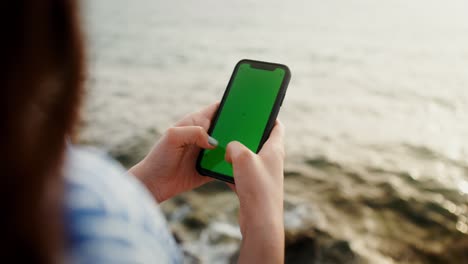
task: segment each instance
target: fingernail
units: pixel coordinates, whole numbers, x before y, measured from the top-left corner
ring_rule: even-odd
[[[208,138],[208,143],[211,145],[216,147],[218,145],[218,141],[214,138],[210,136]]]

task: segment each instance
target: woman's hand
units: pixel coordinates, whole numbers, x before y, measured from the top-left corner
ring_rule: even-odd
[[[170,128],[166,132],[156,144],[145,158],[129,170],[133,174],[143,182],[153,195],[158,202],[166,200],[177,194],[193,189],[212,180],[212,178],[202,176],[195,170],[195,164],[200,148],[212,149],[216,146],[217,142],[208,136],[207,132],[212,118],[220,103],[215,103],[205,108],[198,112],[190,114]]]
[[[232,142],[228,144],[226,151],[226,160],[232,164],[236,185],[229,184],[236,193],[240,201],[239,222],[243,239],[239,258],[239,262],[252,263],[282,263],[284,259],[283,189],[283,176],[284,151],[283,140],[284,128],[278,120],[269,137],[257,155],[239,142]],[[164,134],[145,158],[129,170],[146,185],[159,203],[182,192],[188,191],[212,180],[212,178],[201,176],[195,169],[196,158],[201,148],[214,148],[213,140],[208,135],[206,131],[210,125],[210,121],[219,105],[218,103],[209,106],[201,111],[187,116]]]
[[[283,142],[284,128],[278,120],[269,138],[265,143],[259,153],[255,154],[239,142],[232,142],[228,144],[226,152],[226,160],[233,165],[235,184],[230,186],[236,191],[240,202],[239,217],[239,222],[243,238],[239,258],[239,263],[284,263],[284,234],[283,211],[283,183],[284,179],[283,166],[285,155]]]

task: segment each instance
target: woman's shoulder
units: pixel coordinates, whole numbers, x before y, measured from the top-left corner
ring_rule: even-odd
[[[111,209],[113,205],[120,205],[115,209],[122,208],[126,201],[138,199],[150,200],[152,205],[157,206],[154,200],[150,196],[148,192],[137,179],[128,173],[118,162],[114,160],[103,151],[93,147],[71,146],[67,150],[67,156],[65,166],[65,176],[67,188],[71,188],[72,191],[83,189],[85,191],[99,197],[106,205],[106,209]]]
[[[75,262],[139,262],[146,263],[159,259],[163,263],[172,263],[181,261],[179,252],[172,237],[169,232],[166,221],[157,204],[148,191],[135,177],[131,175],[119,164],[102,151],[93,148],[83,147],[70,147],[67,151],[67,159],[65,167],[65,175],[66,183],[65,190],[66,200],[65,204],[67,236],[70,247],[70,258]]]

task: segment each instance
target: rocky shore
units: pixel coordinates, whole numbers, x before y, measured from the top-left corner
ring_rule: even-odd
[[[468,263],[468,237],[466,228],[468,209],[468,201],[467,197],[453,190],[445,189],[435,182],[414,180],[408,173],[374,168],[348,168],[325,157],[320,156],[306,159],[297,163],[287,162],[285,176],[285,203],[286,263]],[[236,197],[224,183],[216,181],[165,202],[161,206],[167,217],[173,232],[184,251],[187,263],[236,263],[241,236],[237,223],[238,202]],[[110,152],[120,161],[127,165],[132,164],[145,154],[144,142],[139,145],[127,145],[127,149],[118,148]]]

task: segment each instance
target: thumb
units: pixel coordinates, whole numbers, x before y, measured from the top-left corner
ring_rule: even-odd
[[[249,149],[239,142],[238,141],[235,141],[231,142],[227,145],[226,150],[225,160],[230,163],[234,164],[238,163],[242,163],[253,158],[255,154]]]
[[[215,148],[218,144],[217,140],[216,140],[208,135],[204,128],[200,126],[186,126],[182,127],[172,127],[167,130],[166,135],[166,139],[168,143],[172,146],[181,147],[187,145],[196,145],[202,148],[207,148],[211,149]]]

